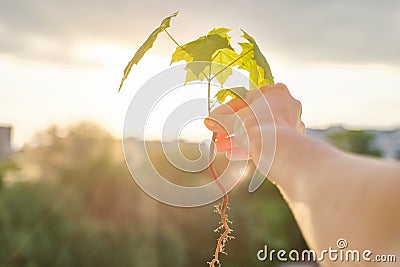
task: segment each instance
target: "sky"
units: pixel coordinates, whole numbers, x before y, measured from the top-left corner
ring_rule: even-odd
[[[37,132],[52,124],[64,126],[84,120],[93,120],[104,127],[118,138],[121,137],[126,110],[137,89],[155,74],[169,67],[170,57],[176,46],[162,33],[153,48],[133,70],[121,93],[117,92],[123,69],[135,51],[160,22],[165,17],[179,10],[180,14],[172,22],[169,31],[179,42],[184,43],[204,35],[214,27],[232,27],[233,40],[239,40],[239,29],[243,28],[255,38],[269,62],[276,81],[285,83],[293,95],[303,103],[303,119],[308,127],[321,128],[339,124],[354,129],[393,129],[400,126],[400,1],[393,0],[323,1],[316,0],[290,1],[241,0],[219,1],[172,1],[150,0],[145,1],[67,0],[1,0],[0,8],[0,125],[12,125],[14,129],[14,145],[19,146],[30,141]]]

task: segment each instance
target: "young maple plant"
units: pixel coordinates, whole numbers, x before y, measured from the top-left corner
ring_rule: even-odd
[[[152,47],[158,35],[163,32],[177,45],[176,49],[172,56],[171,64],[175,62],[186,61],[186,78],[185,83],[197,80],[202,81],[207,81],[208,112],[210,115],[211,109],[211,82],[216,80],[222,87],[213,98],[220,103],[224,103],[229,96],[231,99],[240,98],[244,98],[248,90],[256,89],[274,83],[269,64],[256,43],[254,38],[241,29],[245,42],[240,42],[241,52],[237,53],[230,45],[230,37],[227,33],[232,29],[224,28],[215,28],[206,35],[183,45],[179,44],[176,40],[167,30],[170,26],[171,18],[178,16],[178,11],[173,14],[163,19],[159,27],[154,30],[147,39],[137,51],[124,70],[123,76],[118,91],[120,91],[133,66],[139,62],[147,51]],[[216,232],[223,231],[217,240],[215,251],[212,259],[208,264],[212,267],[221,266],[219,254],[227,254],[225,251],[225,245],[229,240],[234,238],[231,234],[233,230],[229,226],[230,222],[227,215],[228,201],[228,194],[223,185],[219,180],[219,176],[214,167],[213,158],[215,148],[214,144],[216,137],[216,133],[213,133],[209,150],[209,170],[220,190],[223,196],[222,202],[214,206],[215,210],[220,216],[220,226],[215,230]],[[249,75],[249,88],[242,87],[224,88],[224,84],[232,73],[234,67],[247,71]]]

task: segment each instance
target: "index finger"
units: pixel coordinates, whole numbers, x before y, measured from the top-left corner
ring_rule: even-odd
[[[204,121],[206,127],[212,131],[219,133],[227,134],[228,130],[223,127],[228,126],[232,126],[235,118],[231,116],[234,113],[247,106],[246,102],[244,100],[237,98],[226,103],[220,106],[211,112],[210,116],[206,117]]]
[[[247,103],[243,100],[239,98],[236,98],[218,107],[211,112],[213,114],[230,114],[236,112],[241,109],[247,106]]]

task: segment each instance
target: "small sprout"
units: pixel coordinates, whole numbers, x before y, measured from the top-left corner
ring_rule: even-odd
[[[159,34],[163,32],[177,45],[176,49],[172,56],[171,63],[182,61],[186,62],[186,83],[197,80],[203,81],[207,80],[208,104],[207,102],[208,113],[210,113],[212,108],[219,103],[224,103],[229,98],[231,99],[240,98],[244,99],[248,90],[244,87],[223,88],[223,85],[233,73],[231,69],[235,67],[247,71],[249,75],[249,89],[254,89],[275,83],[268,63],[257,44],[254,38],[242,30],[243,35],[241,37],[246,41],[239,43],[242,49],[239,55],[233,48],[230,43],[231,37],[227,34],[232,30],[227,28],[215,28],[206,35],[183,45],[179,44],[166,29],[170,27],[171,18],[178,16],[178,12],[176,12],[167,17],[161,22],[160,26],[155,29],[134,55],[125,68],[119,87],[120,91],[133,66],[139,62],[147,51],[152,47]],[[213,232],[223,231],[218,239],[213,259],[208,263],[210,267],[222,266],[219,259],[219,253],[226,254],[225,249],[226,243],[234,238],[231,234],[233,230],[228,226],[233,222],[228,220],[228,216],[225,212],[229,209],[228,204],[228,196],[221,182],[218,180],[219,176],[214,167],[214,163],[212,161],[209,166],[209,170],[216,183],[219,187],[223,196],[222,202],[214,206],[214,212],[220,215],[220,225]],[[220,83],[222,89],[215,95],[216,101],[212,101],[210,94],[211,82],[214,79]],[[217,134],[213,133],[213,139],[210,145],[210,155],[214,150],[214,141]]]

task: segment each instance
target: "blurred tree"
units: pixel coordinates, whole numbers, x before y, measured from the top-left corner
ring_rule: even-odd
[[[115,140],[105,131],[93,123],[83,123],[63,130],[53,127],[39,134],[31,145],[25,147],[15,155],[15,160],[21,170],[16,173],[17,180],[30,182],[18,182],[4,188],[0,198],[0,266],[151,266],[206,266],[206,262],[212,255],[217,235],[211,230],[218,226],[218,217],[213,214],[211,206],[188,209],[176,208],[159,203],[144,193],[133,181],[125,165],[120,141]],[[230,214],[236,239],[228,244],[227,251],[231,256],[223,259],[226,266],[274,266],[275,263],[258,262],[256,252],[266,244],[273,248],[305,249],[304,242],[289,209],[275,186],[266,181],[256,194],[248,194],[246,182],[242,183],[231,192],[231,209]],[[194,185],[212,180],[207,171],[196,174],[189,174],[173,168],[162,152],[160,143],[154,142],[148,146],[152,162],[166,178],[179,184]],[[183,148],[190,158],[198,154],[198,144],[184,143]],[[222,172],[227,161],[221,153],[217,159],[218,171]],[[240,175],[243,171],[235,168],[231,175]]]
[[[125,165],[122,151],[121,142],[114,139],[103,129],[93,123],[84,122],[62,130],[56,127],[51,127],[47,130],[37,135],[32,145],[24,147],[15,157],[22,169],[21,176],[33,176],[33,180],[38,179],[61,185],[67,190],[71,188],[78,190],[83,197],[86,211],[101,222],[115,224],[121,230],[131,226],[135,216],[135,210],[128,203],[133,203],[137,200],[136,189],[132,186],[133,182]]]
[[[18,166],[11,160],[9,159],[4,160],[0,161],[0,191],[3,187],[4,179],[7,173],[11,171],[14,171],[19,170]]]
[[[158,226],[159,236],[154,238],[154,223],[148,221],[151,217],[153,211],[148,204],[148,197],[134,184],[125,165],[120,142],[114,139],[104,130],[92,123],[83,123],[64,130],[53,127],[37,135],[34,143],[23,148],[15,157],[21,169],[15,180],[26,180],[26,176],[30,178],[30,182],[17,182],[6,188],[0,198],[0,266],[157,266],[151,264],[151,257],[175,262],[175,266],[183,266],[185,262],[185,243],[176,227],[167,227],[162,223]],[[159,253],[153,253],[158,239],[161,245]]]
[[[1,266],[96,266],[102,267],[117,266],[144,266],[147,260],[146,255],[152,256],[154,246],[149,236],[135,228],[121,232],[118,228],[105,227],[93,220],[85,214],[83,199],[77,190],[70,190],[67,194],[62,187],[43,182],[27,183],[17,183],[0,195],[0,224],[1,228],[0,243],[0,260]],[[183,245],[178,235],[166,228],[160,232],[163,247],[163,254],[162,258],[177,263],[173,266],[183,266],[184,260]]]
[[[328,141],[333,145],[342,150],[354,153],[361,154],[369,155],[378,157],[382,156],[382,152],[380,150],[373,147],[373,143],[375,136],[374,134],[365,131],[345,130],[329,134],[326,137]]]

